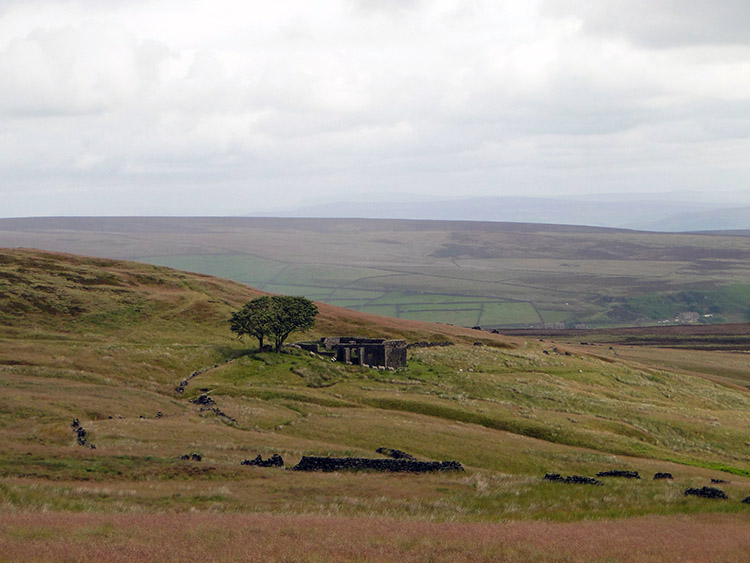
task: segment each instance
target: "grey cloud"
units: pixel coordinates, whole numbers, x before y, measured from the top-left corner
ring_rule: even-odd
[[[720,45],[733,44],[750,45],[750,35],[746,26],[750,20],[750,3],[744,0],[722,0],[718,2],[709,2],[705,0],[609,0],[605,2],[594,2],[587,0],[544,0],[542,12],[553,17],[566,16],[582,18],[585,31],[612,36],[620,35],[636,43],[651,47],[660,48],[710,44]]]
[[[95,25],[90,23],[77,27],[69,27],[53,30],[37,30],[26,37],[13,39],[0,56],[0,111],[12,115],[64,115],[98,113],[142,94],[158,79],[159,66],[169,55],[169,49],[154,41],[139,41],[132,35],[113,25]]]
[[[346,0],[354,9],[366,13],[400,13],[412,10],[419,7],[423,0]]]
[[[118,18],[127,8],[70,16],[79,24],[17,36],[0,51],[0,185],[0,209],[9,214],[32,199],[52,211],[81,209],[89,213],[158,210],[190,213],[243,212],[242,202],[260,201],[264,194],[283,191],[288,199],[346,191],[409,191],[433,197],[464,190],[472,194],[497,194],[522,187],[530,193],[597,191],[602,185],[620,190],[697,185],[713,175],[726,185],[748,178],[748,86],[745,48],[653,50],[645,38],[676,10],[676,3],[633,0],[635,8],[655,15],[627,20],[632,4],[618,1],[599,3],[563,0],[545,5],[546,20],[540,20],[532,5],[474,0],[392,2],[323,0],[314,10],[300,0],[266,10],[259,7],[249,28],[217,21],[206,35],[206,23],[175,0],[161,0],[155,10],[145,4],[125,21]],[[203,17],[226,8],[226,4],[191,3]],[[173,13],[171,35],[153,23]],[[27,15],[24,30],[42,26]],[[610,29],[631,39],[610,41]],[[576,13],[584,25],[562,18]]]

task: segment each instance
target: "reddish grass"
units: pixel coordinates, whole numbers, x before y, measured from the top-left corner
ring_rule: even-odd
[[[351,518],[316,516],[284,516],[194,513],[181,514],[0,513],[0,559],[14,561],[170,561],[193,560],[228,561],[433,561],[619,561],[627,562],[692,561],[746,561],[750,548],[750,518],[714,515],[695,517],[644,517],[624,520],[568,523],[518,522],[495,524],[461,524],[400,521],[377,518]]]

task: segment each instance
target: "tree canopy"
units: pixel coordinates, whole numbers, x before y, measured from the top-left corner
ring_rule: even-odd
[[[259,342],[259,349],[262,350],[265,336],[274,340],[274,349],[278,352],[289,335],[295,331],[305,331],[311,329],[314,325],[318,310],[315,304],[307,298],[291,296],[263,296],[247,302],[240,310],[233,313],[229,321],[231,330],[241,337],[247,335],[257,338]]]

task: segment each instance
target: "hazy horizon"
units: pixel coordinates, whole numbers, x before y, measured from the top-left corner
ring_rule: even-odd
[[[717,196],[711,201],[703,197],[687,199],[670,199],[667,194],[600,194],[596,197],[562,196],[555,198],[525,197],[458,197],[450,199],[427,198],[405,194],[391,200],[372,194],[356,194],[357,199],[336,199],[334,195],[323,201],[312,201],[307,204],[290,202],[265,212],[222,214],[205,213],[189,215],[156,213],[136,215],[102,213],[97,215],[43,215],[0,218],[18,221],[51,218],[71,219],[124,218],[140,219],[151,218],[268,218],[291,219],[355,219],[501,223],[538,224],[623,229],[660,232],[719,231],[750,231],[750,202],[740,197],[734,204]]]

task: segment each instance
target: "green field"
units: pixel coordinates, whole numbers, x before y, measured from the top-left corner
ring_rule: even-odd
[[[141,258],[144,262],[228,278],[274,293],[299,295],[334,305],[364,312],[370,312],[408,319],[465,326],[508,326],[536,324],[544,321],[531,303],[459,295],[359,289],[370,286],[373,278],[383,278],[382,271],[375,269],[284,264],[256,257],[237,255],[207,255],[203,256],[164,256]],[[565,319],[564,315],[554,317]]]

